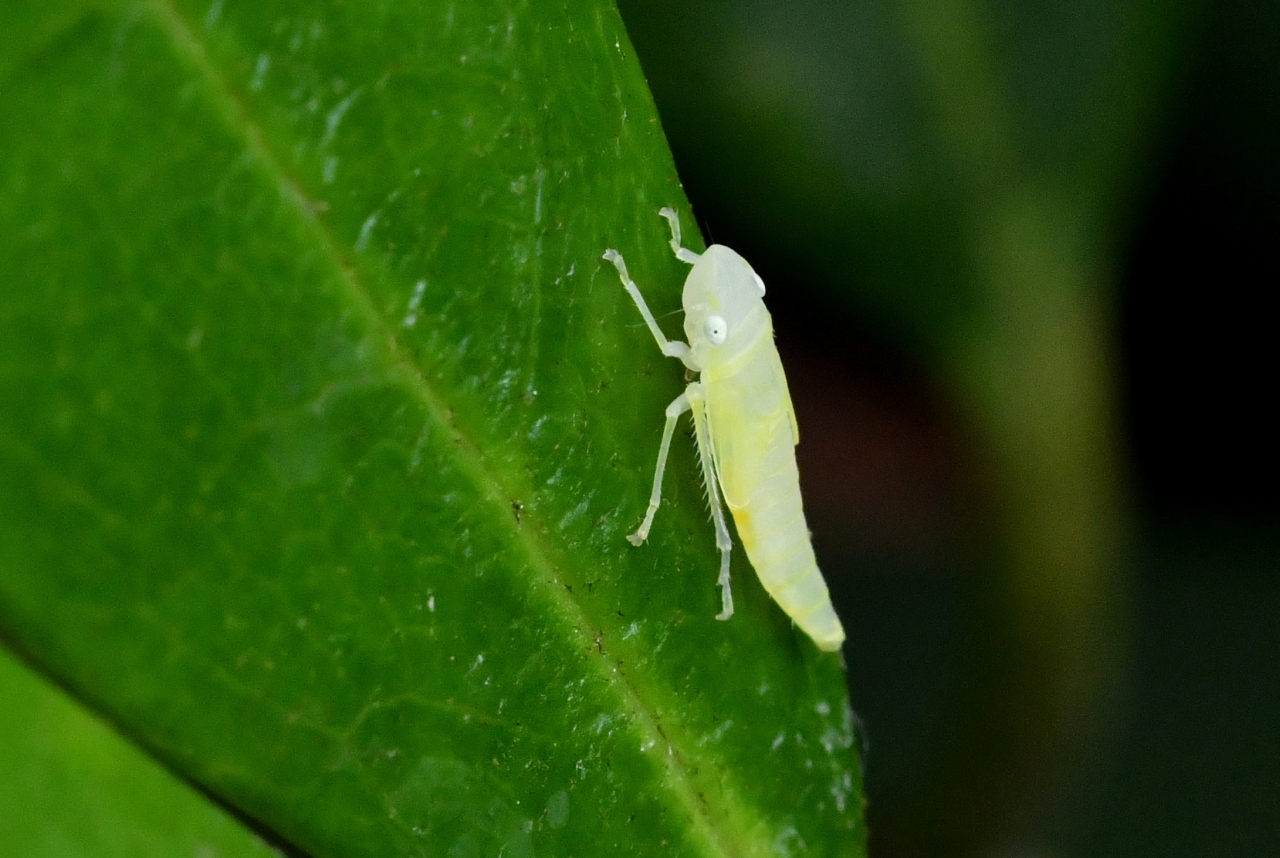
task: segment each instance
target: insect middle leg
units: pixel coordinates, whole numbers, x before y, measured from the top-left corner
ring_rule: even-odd
[[[734,614],[730,577],[730,560],[732,544],[725,520],[712,452],[710,423],[707,416],[705,390],[701,382],[692,382],[686,389],[685,395],[692,411],[695,427],[695,436],[715,529],[716,545],[722,555],[718,582],[722,592],[722,610],[716,619],[727,620]]]
[[[686,362],[690,352],[689,346],[685,342],[668,340],[661,330],[638,288],[629,275],[624,259],[617,250],[611,248],[604,251],[603,258],[614,265],[626,290],[636,305],[662,352],[665,356],[678,358]]]
[[[649,503],[643,520],[638,530],[627,537],[632,544],[638,546],[646,540],[661,499],[661,487],[672,438],[679,417],[691,407],[687,394],[683,393],[670,403],[666,410],[666,419],[658,456]]]

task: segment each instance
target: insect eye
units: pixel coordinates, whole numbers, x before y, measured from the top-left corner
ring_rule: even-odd
[[[720,345],[724,343],[727,337],[728,331],[728,327],[726,321],[720,316],[712,315],[705,320],[704,327],[704,331],[708,339],[715,345]]]

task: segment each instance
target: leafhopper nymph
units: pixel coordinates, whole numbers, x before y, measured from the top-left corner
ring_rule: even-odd
[[[684,329],[689,342],[667,341],[616,249],[605,250],[604,258],[613,263],[664,355],[677,358],[699,375],[668,407],[649,504],[641,525],[628,539],[637,546],[645,541],[660,503],[663,474],[678,417],[691,410],[696,441],[721,557],[719,583],[722,593],[722,612],[716,618],[726,621],[734,612],[729,573],[731,542],[720,500],[728,505],[748,557],[768,593],[821,650],[837,651],[846,637],[816,562],[804,516],[794,449],[800,438],[783,368],[774,343],[772,320],[764,304],[765,284],[741,256],[723,245],[713,245],[700,255],[682,246],[678,217],[671,208],[659,212],[671,224],[671,246],[678,259],[693,266],[683,286]]]

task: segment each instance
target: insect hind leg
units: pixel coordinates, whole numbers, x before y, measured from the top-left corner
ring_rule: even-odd
[[[639,528],[626,538],[634,545],[639,546],[647,539],[655,514],[660,504],[662,481],[673,435],[679,416],[691,408],[687,394],[683,393],[669,404],[666,410],[666,419],[658,456],[649,503],[643,520]]]
[[[722,611],[715,617],[720,620],[728,620],[734,612],[730,575],[730,562],[732,543],[725,520],[712,454],[710,426],[706,411],[705,390],[699,382],[689,384],[685,394],[693,414],[696,441],[716,534],[716,544],[721,556],[720,570],[718,581],[722,594]]]
[[[672,235],[670,245],[676,257],[687,264],[695,264],[700,258],[700,254],[683,247],[681,239],[681,230],[677,213],[671,207],[664,207],[659,212],[660,216],[664,217],[669,223]]]

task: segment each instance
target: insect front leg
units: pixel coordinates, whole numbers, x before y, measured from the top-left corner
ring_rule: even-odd
[[[701,258],[699,254],[682,246],[680,226],[677,213],[671,207],[663,207],[658,214],[668,220],[672,234],[670,244],[674,253],[678,259],[691,265],[695,263]]]
[[[614,265],[627,292],[631,296],[664,355],[678,358],[688,364],[687,358],[690,352],[689,346],[682,341],[668,341],[657,324],[656,320],[636,285],[629,276],[624,259],[617,250],[611,248],[604,251],[603,258]]]
[[[716,616],[718,620],[728,620],[734,612],[730,578],[730,560],[732,544],[725,520],[712,452],[710,424],[707,417],[705,391],[701,383],[695,382],[688,385],[685,393],[693,414],[696,441],[716,534],[716,544],[722,557],[718,582],[722,592],[722,612]]]
[[[661,487],[672,438],[679,416],[691,408],[687,395],[683,393],[670,403],[666,410],[666,419],[658,456],[649,503],[643,520],[638,530],[627,537],[633,545],[640,545],[647,539],[654,516],[660,504],[661,496]]]

